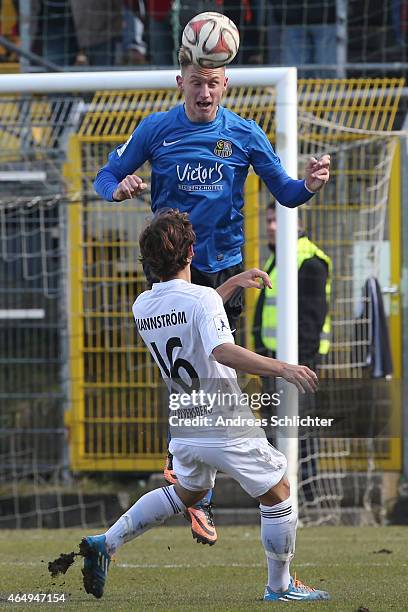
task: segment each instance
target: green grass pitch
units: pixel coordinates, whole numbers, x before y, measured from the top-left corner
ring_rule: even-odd
[[[354,612],[363,607],[372,612],[407,611],[408,607],[408,590],[406,576],[408,527],[331,527],[303,528],[298,531],[296,556],[292,568],[301,580],[313,586],[331,591],[332,601],[312,604],[265,603],[261,601],[266,575],[264,556],[257,527],[219,527],[219,542],[211,548],[193,543],[188,527],[158,527],[124,546],[119,552],[109,574],[104,596],[100,601],[85,593],[82,587],[79,558],[65,576],[52,580],[47,572],[47,562],[58,556],[60,552],[69,552],[76,548],[84,532],[79,530],[35,531],[0,531],[0,609],[32,610],[36,609],[134,611],[158,610],[175,611],[239,611],[263,610],[268,606],[292,607],[300,611],[318,608],[325,611]],[[7,604],[5,598],[11,593],[67,593],[66,604]]]

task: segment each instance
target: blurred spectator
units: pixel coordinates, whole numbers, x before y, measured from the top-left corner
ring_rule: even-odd
[[[245,33],[244,42],[246,53],[245,63],[252,64],[261,64],[268,63],[267,44],[267,21],[270,4],[265,2],[265,0],[248,0],[248,9],[246,12],[247,17],[245,27]]]
[[[400,11],[399,15],[400,17],[400,23],[401,39],[405,37],[408,31],[408,0],[401,0],[400,5]]]
[[[281,60],[283,65],[301,67],[306,64],[312,64],[337,65],[336,22],[336,0],[301,0],[280,0],[280,2],[274,5],[274,17],[276,25],[281,27],[281,33],[282,55]],[[314,76],[322,78],[336,76],[335,70],[330,71],[317,69],[314,74],[309,71],[304,75],[310,77]]]
[[[78,45],[73,18],[71,0],[40,0],[39,5],[40,12],[39,17],[39,33],[42,40],[42,55],[48,60],[62,66],[69,66],[74,64],[78,51]]]
[[[98,66],[111,66],[115,64],[115,58],[116,48],[121,42],[122,38],[123,8],[123,4],[122,0],[81,0],[71,0],[73,16],[76,28],[79,49],[84,52],[86,59],[86,64]]]
[[[45,57],[59,65],[68,66],[75,63],[79,64],[101,66],[109,66],[114,65],[115,61],[116,46],[122,41],[122,0],[67,0],[35,0],[32,4],[33,16],[39,15],[40,34],[42,41],[42,52]]]
[[[282,56],[282,27],[277,22],[274,5],[272,3],[268,3],[266,10],[266,17],[265,15],[267,33],[266,36],[266,43],[267,47],[265,60],[267,64],[278,66],[283,65]]]
[[[349,0],[348,5],[348,60],[353,63],[406,61],[406,43],[404,39],[406,24],[406,0],[365,0],[363,12],[360,0]]]
[[[385,57],[385,61],[398,61],[405,62],[407,59],[407,54],[406,39],[408,27],[408,0],[391,0],[390,9],[390,23],[389,40],[385,42],[390,49]]]
[[[224,14],[232,20],[238,28],[240,35],[240,45],[238,54],[234,62],[239,64],[243,63],[243,60],[245,44],[244,39],[245,33],[244,22],[252,20],[252,12],[247,0],[243,2],[237,2],[234,0],[224,0],[215,10]]]
[[[322,355],[327,354],[330,347],[330,321],[328,309],[331,287],[331,270],[332,264],[330,258],[307,237],[299,220],[298,227],[298,250],[297,254],[298,274],[298,362],[314,370],[318,367]],[[276,358],[277,344],[277,309],[276,302],[277,292],[276,241],[277,222],[275,202],[268,204],[266,212],[266,225],[268,244],[270,255],[264,267],[271,279],[272,289],[265,287],[261,290],[256,306],[253,329],[255,351],[259,354]],[[308,440],[300,439],[300,459],[301,479],[304,483],[301,489],[307,500],[312,500],[314,494],[309,479],[317,473],[317,460],[318,442],[313,437]],[[299,412],[301,416],[311,415],[315,413],[314,397],[309,394],[299,396]],[[262,391],[272,394],[276,392],[275,379],[262,377]],[[261,412],[262,417],[268,419],[275,407],[272,406]],[[267,426],[266,433],[269,440],[274,440],[275,431]]]
[[[298,257],[298,299],[299,325],[298,329],[299,347],[299,364],[305,365],[315,370],[319,363],[321,355],[329,351],[330,320],[328,316],[328,301],[330,294],[330,282],[331,260],[326,254],[307,238],[299,220]],[[277,313],[276,306],[277,274],[275,253],[277,224],[275,204],[271,203],[267,208],[266,215],[266,222],[268,245],[271,253],[264,268],[271,278],[272,289],[264,287],[260,293],[256,307],[253,332],[255,341],[255,349],[257,353],[271,357],[276,357],[277,339],[276,335]]]
[[[249,64],[260,64],[263,60],[263,31],[264,13],[263,8],[264,4],[264,0],[245,0],[238,2],[235,0],[224,0],[218,10],[226,15],[235,23],[239,30],[240,34],[240,49],[237,57],[234,63]]]
[[[12,34],[14,37],[17,33],[18,27],[17,21],[19,12],[19,0],[10,0],[8,4],[5,0],[0,0],[0,31],[2,35],[8,34]]]
[[[0,34],[14,43],[18,43],[18,0],[12,0],[7,4],[4,0],[0,0]],[[15,62],[19,59],[15,54],[0,46],[0,61]]]
[[[175,49],[173,33],[172,12],[172,0],[147,0],[148,30],[148,51],[151,64],[158,66],[170,66],[174,64],[175,56]]]
[[[129,65],[142,64],[146,63],[146,54],[147,50],[144,38],[146,16],[146,12],[144,0],[124,0],[123,51],[123,63]]]

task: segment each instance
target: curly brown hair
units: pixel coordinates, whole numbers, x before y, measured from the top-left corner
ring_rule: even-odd
[[[139,240],[141,254],[140,259],[143,265],[148,267],[155,276],[164,281],[171,279],[189,264],[188,249],[195,241],[196,237],[187,213],[182,213],[177,209],[168,209],[158,212],[150,223],[144,229]]]

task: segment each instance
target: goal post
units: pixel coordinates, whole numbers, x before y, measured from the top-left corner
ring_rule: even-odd
[[[19,93],[24,94],[67,93],[88,92],[102,90],[126,90],[171,89],[176,87],[177,70],[163,70],[159,71],[125,71],[0,75],[0,94]],[[227,70],[230,87],[255,86],[274,87],[275,95],[276,151],[289,175],[296,179],[298,163],[297,130],[297,69],[292,68],[259,67],[261,68],[231,68]],[[277,244],[277,259],[279,263],[279,271],[277,285],[278,342],[277,358],[297,364],[298,342],[297,326],[298,320],[297,269],[297,211],[278,206],[279,230]],[[297,474],[298,442],[297,437],[291,438],[278,437],[278,446],[288,459],[288,476],[292,485],[293,505],[297,508]],[[291,397],[290,406],[283,402],[280,410],[285,413],[289,408],[291,416],[297,415],[297,394],[289,391],[290,385],[282,381],[284,391],[283,396]]]

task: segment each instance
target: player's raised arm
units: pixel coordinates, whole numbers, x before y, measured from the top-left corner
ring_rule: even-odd
[[[323,187],[329,179],[330,155],[324,155],[319,159],[313,157],[307,162],[305,178],[299,180],[291,178],[286,171],[263,130],[253,121],[250,128],[252,132],[249,149],[250,160],[256,173],[260,176],[279,203],[287,207],[294,208],[308,201],[314,193]]]
[[[147,186],[143,179],[134,174],[150,156],[150,146],[152,135],[154,132],[154,118],[146,117],[138,126],[126,142],[115,148],[109,155],[107,164],[100,169],[94,181],[94,187],[96,191],[104,200],[111,201],[121,201],[135,197],[141,194]]]
[[[236,275],[230,278],[215,290],[221,297],[224,303],[229,300],[237,289],[242,288],[253,288],[262,289],[264,285],[272,289],[272,286],[268,274],[260,269],[254,268]],[[257,280],[261,278],[261,281]]]
[[[249,374],[253,374],[263,376],[279,376],[296,385],[296,386],[301,393],[312,392],[316,392],[318,385],[318,379],[316,373],[305,366],[294,365],[275,359],[262,356],[237,345],[229,343],[224,343],[214,348],[213,353],[214,358],[220,363],[228,367],[240,370]]]

